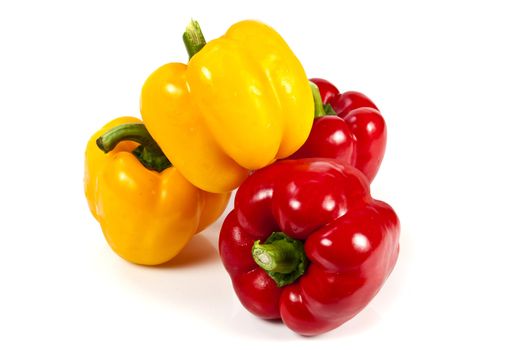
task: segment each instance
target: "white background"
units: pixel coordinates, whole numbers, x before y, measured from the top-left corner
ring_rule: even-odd
[[[0,12],[0,107],[2,151],[0,157],[0,285],[0,349],[33,348],[109,348],[176,349],[184,346],[229,344],[235,348],[279,347],[368,349],[391,348],[437,349],[481,346],[524,349],[525,190],[524,186],[525,54],[525,19],[519,1],[427,2],[276,1],[244,2],[169,1],[145,2],[1,1]],[[127,263],[110,251],[95,220],[91,217],[83,193],[83,151],[89,136],[110,119],[124,115],[139,116],[139,96],[142,83],[151,72],[166,62],[187,60],[180,35],[191,17],[198,19],[208,40],[221,35],[235,21],[250,18],[264,21],[280,32],[303,63],[309,77],[326,77],[342,89],[364,91],[377,103],[388,123],[389,137],[385,160],[372,189],[375,197],[387,201],[397,210],[402,223],[401,254],[396,268],[380,293],[363,312],[339,329],[313,339],[297,336],[280,323],[261,321],[244,310],[236,298],[216,252],[220,221],[192,240],[187,248],[171,263],[161,268],[146,268]]]

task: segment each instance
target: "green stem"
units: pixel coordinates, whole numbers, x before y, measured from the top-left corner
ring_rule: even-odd
[[[299,264],[300,260],[296,253],[292,244],[286,241],[279,241],[272,244],[260,244],[257,242],[254,244],[252,253],[254,259],[258,265],[266,271],[270,272],[289,273],[293,271],[297,266]]]
[[[122,140],[134,141],[141,144],[146,144],[151,141],[151,137],[142,123],[129,123],[127,124],[122,124],[112,128],[96,140],[97,145],[103,152],[107,153],[115,148],[119,142],[124,141]]]
[[[186,30],[183,34],[182,38],[184,43],[190,59],[206,45],[206,41],[202,32],[200,26],[198,22],[192,19],[186,28]]]
[[[96,141],[97,146],[105,153],[107,153],[114,149],[121,141],[133,141],[139,143],[139,146],[132,151],[132,152],[145,167],[153,171],[161,172],[165,169],[171,166],[171,164],[158,145],[154,140],[142,123],[130,123],[119,125],[111,129],[98,138]]]
[[[303,244],[301,241],[290,238],[282,232],[274,232],[263,245],[258,241],[254,242],[252,249],[252,256],[255,262],[276,282],[279,287],[292,283],[305,272],[308,261],[305,253]]]
[[[325,115],[326,115],[322,101],[319,89],[315,83],[311,82],[309,82],[313,97],[314,101],[314,117],[321,117]]]
[[[323,105],[325,113],[327,114],[325,115],[337,115],[337,114],[333,108],[329,103]]]
[[[315,83],[311,82],[309,82],[313,97],[314,101],[314,117],[316,118],[321,117],[327,115],[337,115],[333,108],[330,104],[323,104],[319,89]]]

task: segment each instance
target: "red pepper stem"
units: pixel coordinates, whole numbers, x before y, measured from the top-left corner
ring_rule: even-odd
[[[267,272],[272,279],[276,282],[279,287],[292,283],[305,272],[308,261],[305,254],[303,244],[301,241],[293,239],[281,232],[274,232],[262,245],[259,240],[255,242],[252,248],[252,255],[254,260],[261,268]]]
[[[289,273],[297,267],[299,260],[292,244],[285,241],[280,241],[269,244],[260,244],[256,242],[253,249],[253,257],[257,264],[266,271],[272,272]]]
[[[309,82],[313,97],[314,101],[314,117],[321,117],[326,115],[323,104],[319,89],[315,83],[311,82]]]
[[[198,22],[192,19],[186,28],[185,32],[184,32],[182,37],[187,51],[190,59],[206,45],[206,41],[202,32],[200,26]]]
[[[171,164],[158,145],[154,140],[142,123],[130,123],[119,125],[111,129],[98,138],[96,141],[97,146],[105,153],[107,153],[114,149],[121,141],[133,141],[139,143],[139,146],[132,151],[132,152],[143,165],[147,168],[154,171],[161,172],[165,169],[171,166]]]

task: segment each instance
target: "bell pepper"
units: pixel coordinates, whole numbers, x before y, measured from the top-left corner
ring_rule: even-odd
[[[198,24],[192,21],[183,36],[190,58],[188,64],[178,63],[169,63],[156,70],[145,82],[141,96],[141,113],[145,124],[168,158],[188,181],[204,190],[217,193],[228,192],[239,186],[251,170],[261,168],[293,153],[306,141],[312,125],[314,107],[307,77],[298,59],[278,33],[267,25],[254,21],[242,21],[231,26],[224,36],[206,43]]]
[[[194,234],[204,229],[219,217],[227,205],[229,194],[214,194],[203,191],[190,184],[169,162],[138,118],[122,117],[113,120],[92,136],[88,143],[85,154],[85,193],[91,212],[100,224],[105,237],[112,249],[124,259],[137,264],[150,265],[160,264],[173,258],[186,244]]]
[[[395,265],[399,250],[399,221],[394,211],[388,204],[371,198],[369,191],[369,182],[361,172],[350,166],[339,161],[323,158],[316,159],[283,160],[257,171],[240,186],[235,197],[235,205],[224,221],[219,238],[219,250],[222,261],[231,278],[234,290],[245,308],[257,316],[267,319],[281,319],[292,330],[303,335],[317,335],[335,328],[347,321],[363,309],[378,292]]]
[[[384,155],[387,135],[385,122],[376,105],[367,97],[359,92],[349,91],[341,94],[335,86],[326,80],[322,79],[310,79],[315,102],[315,117],[309,137],[303,146],[289,158],[291,159],[324,157],[336,159],[349,164],[363,172],[371,183],[377,173]]]

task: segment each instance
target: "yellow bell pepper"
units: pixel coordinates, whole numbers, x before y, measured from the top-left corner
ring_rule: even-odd
[[[99,222],[106,239],[113,250],[124,259],[134,263],[146,265],[156,265],[170,260],[184,247],[194,234],[204,229],[219,217],[227,205],[229,194],[214,194],[198,189],[186,180],[166,159],[139,119],[130,117],[123,117],[113,120],[92,136],[88,143],[85,155],[85,194],[92,214]]]
[[[287,157],[301,147],[308,137],[313,122],[314,106],[311,90],[305,73],[299,61],[279,34],[267,25],[254,21],[243,21],[235,24],[221,37],[206,43],[197,23],[193,21],[186,30],[184,40],[190,56],[189,64],[169,63],[156,70],[144,84],[141,97],[141,112],[145,124],[168,158],[189,181],[199,188],[216,193],[224,193],[238,187],[251,170],[262,168],[278,159]]]

